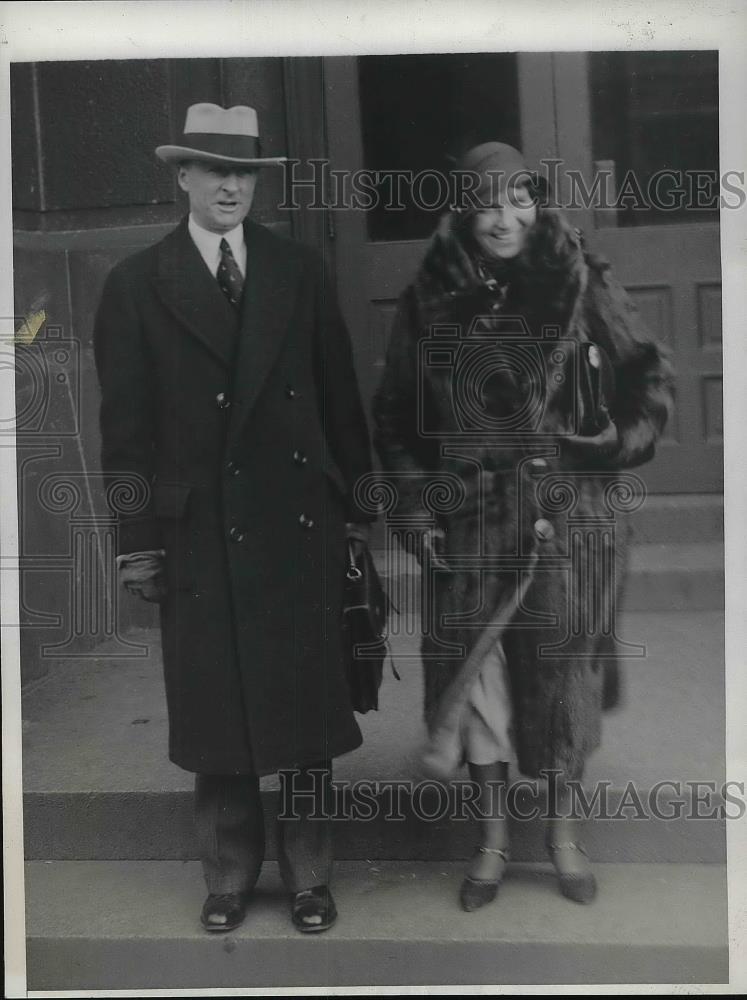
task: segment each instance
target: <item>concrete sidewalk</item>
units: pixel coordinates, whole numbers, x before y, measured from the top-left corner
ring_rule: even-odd
[[[28,859],[192,859],[197,857],[192,816],[192,776],[167,761],[167,728],[158,636],[152,632],[138,636],[147,657],[140,659],[108,659],[103,649],[96,658],[59,664],[24,699],[25,842]],[[604,744],[589,762],[586,786],[608,781],[613,802],[631,782],[643,796],[660,781],[710,781],[719,786],[724,779],[724,693],[721,615],[710,612],[628,615],[621,620],[620,637],[645,646],[647,657],[624,662],[626,698],[620,708],[604,717]],[[417,636],[398,635],[391,642],[401,682],[387,668],[379,711],[359,718],[364,735],[363,747],[335,762],[335,780],[342,784],[363,781],[418,783],[423,778],[419,762],[425,734],[422,718],[422,675]],[[645,823],[598,819],[587,831],[587,846],[596,861],[677,862],[723,862],[725,858],[725,821],[717,818],[694,821],[685,815],[673,820],[650,817]],[[434,856],[449,860],[467,858],[473,849],[474,832],[470,823],[451,823],[441,814],[429,823],[408,810],[405,822],[386,822],[386,803],[371,821],[344,820],[336,825],[336,849],[340,858],[403,860]],[[519,823],[511,836],[515,860],[536,861],[545,859],[540,823]],[[274,856],[275,775],[264,779],[269,858]]]
[[[141,658],[107,658],[105,646],[92,658],[55,663],[49,674],[24,694],[24,787],[26,792],[180,791],[192,789],[192,777],[168,762],[166,716],[158,633],[147,631],[130,635],[145,655]],[[618,788],[632,781],[639,787],[650,788],[659,780],[725,780],[723,618],[720,612],[627,613],[621,620],[619,636],[627,642],[645,645],[646,657],[624,661],[625,689],[624,705],[605,716],[603,745],[588,763],[587,781],[609,780]],[[399,635],[392,638],[392,651],[401,682],[386,667],[379,710],[358,718],[365,739],[361,748],[335,762],[335,777],[342,779],[410,779],[420,775],[419,755],[426,735],[422,719],[422,672],[417,635]]]

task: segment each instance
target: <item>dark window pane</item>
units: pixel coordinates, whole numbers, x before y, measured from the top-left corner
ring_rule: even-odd
[[[381,56],[369,56],[358,58],[361,117],[365,169],[387,172],[435,170],[447,175],[454,159],[479,142],[497,140],[520,146],[520,131],[516,55],[508,53]],[[384,208],[388,187],[379,186],[378,205],[368,212],[368,237],[373,241],[425,239],[430,234],[443,207],[428,211],[413,204],[408,183],[401,186],[405,208],[399,212]],[[438,182],[424,183],[423,197],[430,202],[438,202]]]
[[[651,206],[644,210],[634,208],[635,194],[617,212],[617,225],[627,226],[718,220],[718,53],[709,51],[675,52],[601,52],[591,54],[589,62],[592,112],[592,139],[593,161],[613,161],[616,191],[621,192],[627,176],[632,180],[625,190],[642,192]],[[711,202],[711,207],[693,211],[693,188],[696,183],[694,171],[702,175],[701,207]],[[677,178],[662,178],[656,191],[654,184],[656,173],[663,170],[676,171]]]

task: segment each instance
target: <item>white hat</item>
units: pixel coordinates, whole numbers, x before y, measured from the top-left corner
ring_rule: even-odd
[[[260,151],[257,114],[253,108],[246,106],[236,106],[226,109],[211,103],[199,103],[188,107],[183,133],[178,145],[165,145],[157,147],[156,154],[160,159],[168,163],[175,163],[185,160],[197,160],[209,162],[225,162],[259,167],[277,165],[286,161],[286,157],[262,157]]]

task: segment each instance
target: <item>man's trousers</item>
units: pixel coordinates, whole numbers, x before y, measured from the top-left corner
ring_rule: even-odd
[[[195,782],[195,817],[200,856],[209,894],[220,894],[252,891],[259,875],[265,854],[265,828],[259,778],[246,775],[197,775]],[[299,770],[280,772],[281,789],[277,825],[278,860],[282,878],[288,891],[294,893],[319,885],[329,885],[332,862],[330,814],[332,800],[331,764],[325,762]]]

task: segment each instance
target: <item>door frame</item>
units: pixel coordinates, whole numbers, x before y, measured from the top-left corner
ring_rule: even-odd
[[[311,160],[324,160],[327,156],[327,135],[325,114],[324,69],[322,57],[283,57],[283,77],[287,138],[287,156],[303,163]],[[291,228],[294,239],[313,246],[327,258],[331,250],[332,235],[328,221],[328,210],[312,209],[303,201],[301,207],[291,213]]]

